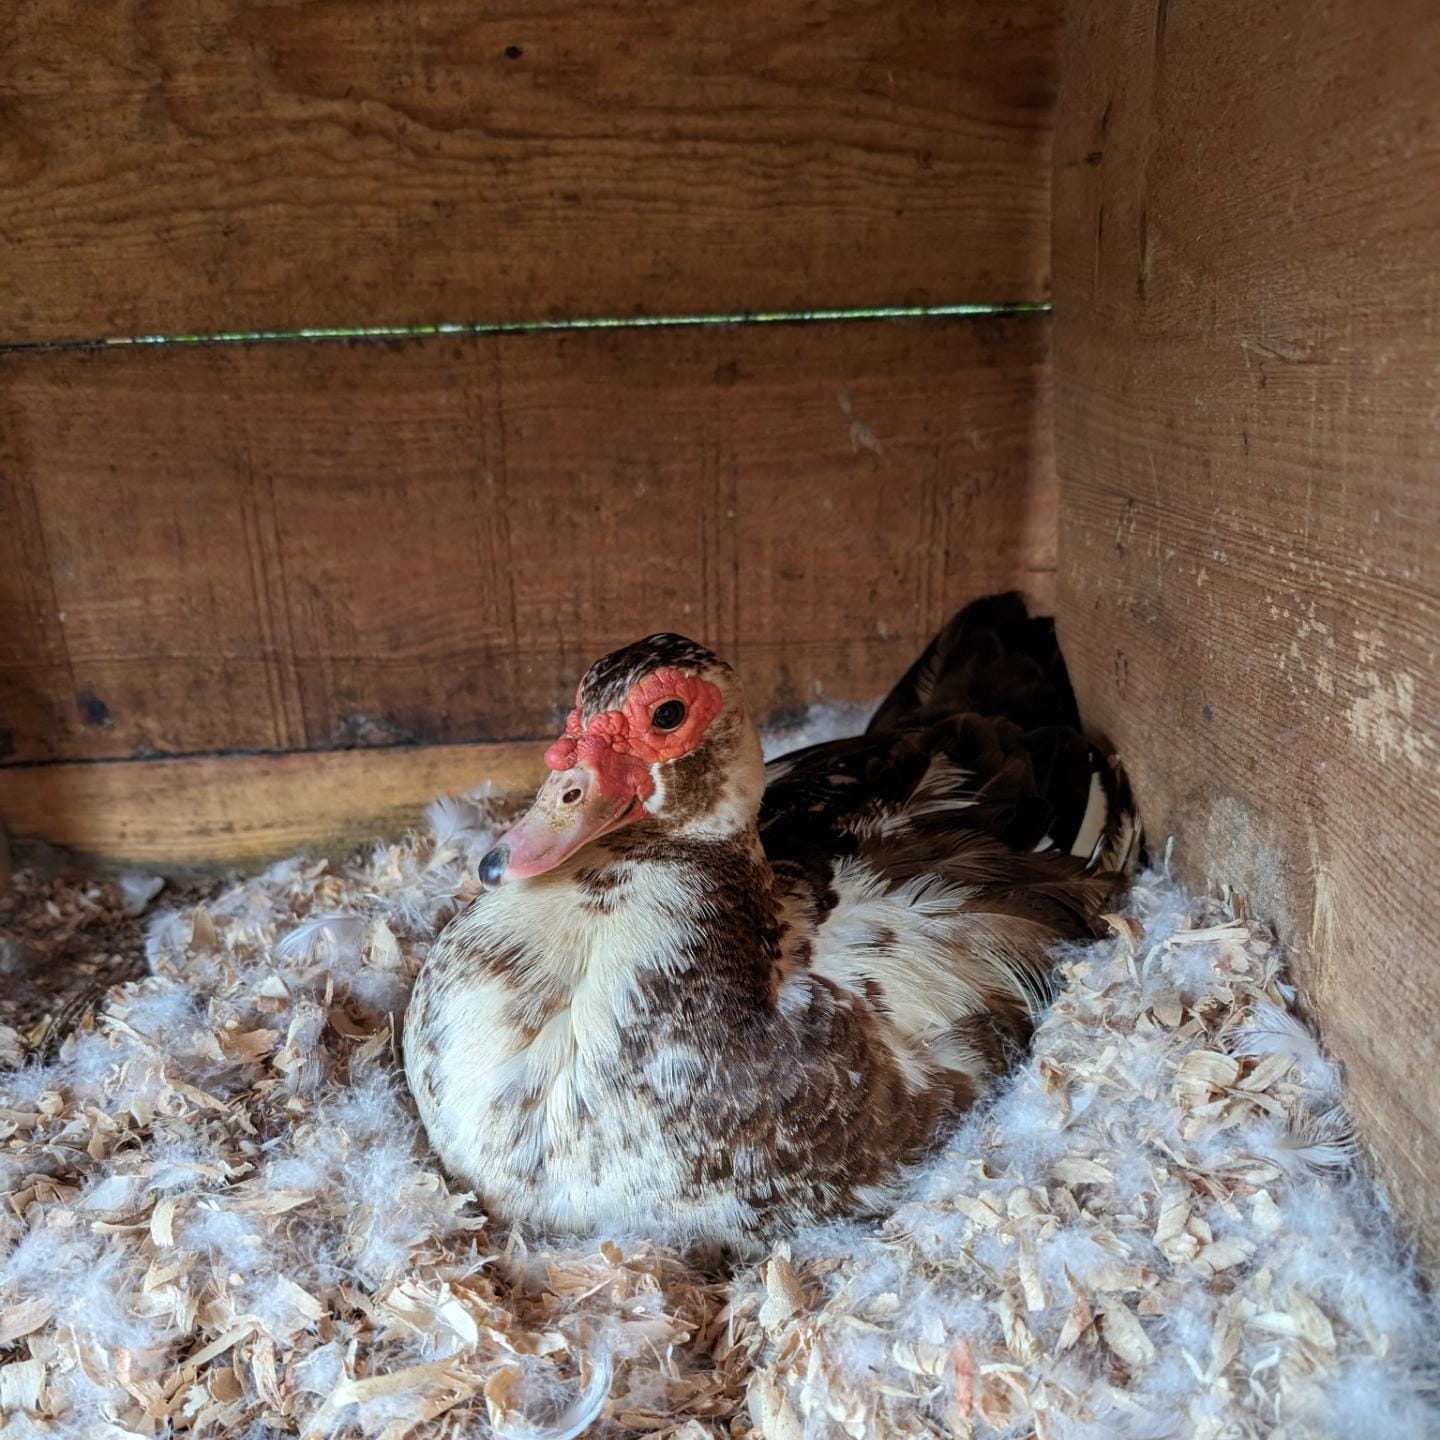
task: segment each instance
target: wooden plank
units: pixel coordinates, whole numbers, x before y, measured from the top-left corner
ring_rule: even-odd
[[[712,643],[744,671],[757,713],[771,718],[820,698],[866,699],[883,692],[952,609],[977,594],[1018,585],[1043,609],[1053,602],[1055,488],[1048,431],[1047,318],[593,332],[386,344],[189,348],[13,355],[0,361],[0,534],[10,553],[0,645],[0,748],[7,763],[545,737],[556,732],[583,668],[598,655],[656,629],[678,629]]]
[[[14,0],[0,24],[0,235],[0,342],[114,334],[485,321],[1044,298],[1048,287],[1048,188],[1059,0],[896,5],[875,0],[732,0],[724,5],[642,0],[487,8],[456,0],[329,0],[301,5],[235,0],[160,0],[140,7],[79,0]]]
[[[1434,998],[1440,978],[1430,875],[1440,842],[1440,388],[1440,270],[1435,263],[1440,220],[1440,12],[1423,0],[1400,0],[1380,12],[1355,0],[1193,6],[1077,0],[1071,5],[1056,157],[1057,447],[1062,480],[1060,624],[1084,708],[1126,754],[1153,841],[1175,835],[1183,874],[1232,883],[1278,923],[1325,1040],[1346,1063],[1357,1118],[1434,1260],[1440,1258],[1440,1074],[1434,1066]]]
[[[542,747],[531,742],[340,751],[315,754],[210,756],[171,760],[56,764],[0,769],[0,805],[23,858],[26,841],[62,846],[94,864],[174,871],[256,863],[297,853],[337,855],[379,836],[394,836],[421,822],[426,805],[439,794],[463,794],[490,780],[501,797],[527,795],[543,776]]]

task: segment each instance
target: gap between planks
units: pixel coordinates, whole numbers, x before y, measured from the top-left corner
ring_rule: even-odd
[[[1048,315],[1053,307],[1047,302],[958,302],[927,306],[896,305],[805,310],[559,318],[507,321],[324,327],[264,330],[224,329],[208,332],[71,337],[45,340],[0,340],[0,355],[155,346],[207,346],[407,340],[605,330],[662,329],[816,324],[843,322],[1036,315]]]

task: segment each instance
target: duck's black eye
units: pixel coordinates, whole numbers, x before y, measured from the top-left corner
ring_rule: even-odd
[[[682,723],[686,714],[686,708],[682,701],[671,699],[658,706],[652,715],[652,728],[661,731],[672,731]]]

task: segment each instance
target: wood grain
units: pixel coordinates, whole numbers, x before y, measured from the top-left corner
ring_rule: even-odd
[[[723,5],[647,0],[479,7],[464,0],[317,0],[304,4],[224,0],[154,0],[142,5],[70,0],[13,0],[0,23],[0,342],[95,335],[508,320],[1043,298],[1048,291],[1048,183],[1060,0],[900,5],[877,0],[731,0]]]
[[[380,836],[394,836],[421,822],[426,805],[438,795],[467,793],[488,780],[500,796],[524,797],[543,777],[542,746],[499,743],[279,755],[221,756],[111,763],[67,763],[0,769],[0,808],[8,817],[23,859],[25,841],[44,840],[98,865],[142,867],[165,872],[255,864],[299,852],[337,855]]]
[[[1434,1260],[1440,1260],[1440,1074],[1432,1063],[1440,951],[1434,933],[1432,866],[1440,847],[1440,386],[1440,91],[1440,11],[1418,0],[1374,10],[1356,0],[1257,7],[1232,0],[1192,7],[1076,0],[1070,14],[1055,161],[1057,448],[1062,484],[1060,623],[1084,709],[1111,732],[1130,765],[1152,840],[1174,834],[1186,876],[1234,884],[1278,923],[1324,1038],[1347,1066],[1357,1118]]]
[[[953,608],[975,595],[1017,585],[1045,610],[1053,603],[1055,492],[1048,425],[1047,319],[1026,318],[581,333],[384,344],[195,348],[11,355],[0,362],[0,763],[540,738],[556,733],[583,669],[595,657],[656,629],[676,629],[711,643],[742,669],[756,713],[774,719],[820,698],[868,699],[884,691]]]

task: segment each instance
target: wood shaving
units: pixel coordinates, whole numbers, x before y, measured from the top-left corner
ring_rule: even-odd
[[[968,1123],[916,1181],[907,1200],[879,1227],[804,1233],[791,1243],[788,1260],[796,1287],[815,1301],[766,1331],[751,1389],[794,1435],[1111,1437],[1411,1437],[1440,1432],[1436,1395],[1437,1315],[1395,1239],[1380,1197],[1351,1164],[1337,1070],[1295,1016],[1274,942],[1235,906],[1190,898],[1154,874],[1137,884],[1125,916],[1110,917],[1114,938],[1063,957],[1063,992],[1039,1025],[1032,1052],[993,1107]],[[899,1387],[925,1349],[950,1356],[929,1386]]]
[[[495,1228],[429,1156],[403,1083],[395,1042],[409,985],[439,928],[468,895],[496,818],[484,797],[437,805],[432,830],[340,866],[297,859],[154,919],[147,943],[149,976],[115,986],[50,1060],[31,1059],[0,1085],[0,1436],[481,1437],[556,1440],[583,1434],[790,1439],[825,1436],[1421,1435],[1429,1423],[1435,1314],[1395,1252],[1375,1194],[1353,1171],[1339,1120],[1336,1071],[1303,1028],[1274,1020],[1291,1008],[1275,948],[1255,926],[1147,878],[1108,940],[1062,957],[1064,988],[1007,1090],[926,1166],[891,1217],[813,1230],[730,1277],[634,1236],[573,1243]]]

